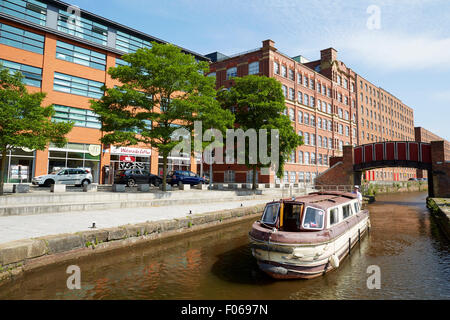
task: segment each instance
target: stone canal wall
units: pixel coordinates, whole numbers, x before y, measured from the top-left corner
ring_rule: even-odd
[[[438,223],[438,224],[449,240],[450,240],[450,198],[427,198],[427,207],[435,217]]]
[[[428,186],[427,182],[404,181],[405,182],[383,183],[377,183],[363,184],[363,195],[374,196],[378,194],[390,193],[407,192],[422,192],[428,190]]]
[[[73,234],[64,234],[48,236],[38,238],[15,241],[0,245],[0,285],[26,272],[52,264],[77,259],[81,257],[125,247],[184,235],[192,232],[217,228],[247,219],[258,219],[264,209],[265,203],[250,207],[245,207],[189,216],[184,218],[141,223],[112,228],[87,231]]]

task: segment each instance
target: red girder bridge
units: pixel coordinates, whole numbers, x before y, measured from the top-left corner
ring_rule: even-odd
[[[362,173],[366,170],[371,170],[381,168],[400,167],[421,169],[428,171],[428,188],[430,197],[450,197],[450,159],[445,159],[445,145],[444,141],[434,141],[430,143],[426,143],[410,141],[387,141],[363,145],[355,147],[351,146],[344,146],[343,151],[343,156],[330,159],[331,168],[319,175],[316,180],[316,185],[361,185]]]

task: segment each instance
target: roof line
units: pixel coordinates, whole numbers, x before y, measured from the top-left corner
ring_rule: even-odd
[[[163,43],[167,44],[171,44],[179,48],[188,53],[195,55],[204,59],[210,61],[210,59],[199,53],[187,49],[166,41],[133,28],[124,25],[106,18],[90,12],[81,8],[80,9],[81,13],[94,18],[94,19],[102,21],[119,28],[127,30],[144,37],[153,39],[154,41]],[[71,5],[65,2],[58,0],[43,0],[47,3],[52,3],[61,6],[69,7]]]

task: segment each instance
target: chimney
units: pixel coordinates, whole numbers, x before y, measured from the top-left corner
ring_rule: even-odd
[[[321,60],[322,62],[329,61],[333,62],[333,61],[337,60],[337,51],[333,48],[329,48],[320,51],[321,55]]]
[[[262,41],[262,46],[265,50],[267,48],[272,50],[276,50],[276,48],[274,46],[275,42],[272,40],[269,39],[267,40]]]

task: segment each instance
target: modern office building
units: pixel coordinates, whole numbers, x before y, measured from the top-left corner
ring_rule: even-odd
[[[429,143],[432,141],[445,141],[445,146],[446,144],[445,151],[446,149],[445,158],[446,161],[450,161],[450,142],[443,138],[433,133],[432,132],[421,127],[416,127],[414,128],[415,132],[415,140],[418,142],[422,142]],[[418,168],[417,173],[417,178],[427,178],[427,171],[425,170],[419,170]]]
[[[0,0],[0,63],[9,69],[21,71],[25,77],[24,81],[29,92],[46,92],[45,105],[53,104],[56,110],[53,121],[75,121],[75,126],[68,136],[68,144],[63,148],[56,148],[53,144],[43,151],[16,149],[8,155],[8,167],[4,178],[8,182],[30,182],[33,176],[45,174],[61,167],[76,167],[91,168],[95,182],[105,183],[110,182],[113,172],[120,168],[139,167],[148,169],[153,173],[160,173],[162,166],[157,152],[144,146],[124,147],[105,146],[99,142],[102,134],[99,117],[90,110],[90,99],[99,99],[102,95],[101,87],[105,85],[111,87],[118,84],[107,75],[108,68],[125,63],[120,59],[123,54],[133,52],[140,48],[151,47],[151,42],[166,43],[162,40],[83,10],[79,10],[80,18],[75,17],[76,9],[61,1],[11,0]],[[169,159],[169,169],[191,169],[195,170],[196,166],[190,158]],[[186,54],[192,54],[199,60],[209,61],[204,56],[182,48]]]
[[[414,141],[414,115],[412,110],[388,92],[370,83],[337,58],[337,51],[332,48],[322,50],[320,60],[310,61],[302,56],[291,57],[277,50],[272,40],[264,40],[260,48],[229,56],[217,52],[206,55],[212,62],[209,75],[216,77],[217,88],[223,87],[228,88],[233,85],[232,78],[252,74],[272,77],[281,82],[286,101],[286,111],[296,132],[303,137],[305,144],[293,152],[290,160],[285,166],[284,182],[310,182],[319,174],[329,168],[329,157],[342,155],[343,145],[357,145],[379,141],[398,140]],[[252,173],[244,166],[230,165],[214,165],[214,181],[235,182],[252,182]],[[366,180],[405,180],[416,175],[413,169],[394,168],[366,172]],[[258,183],[274,183],[278,181],[273,172],[269,175],[259,174]]]

